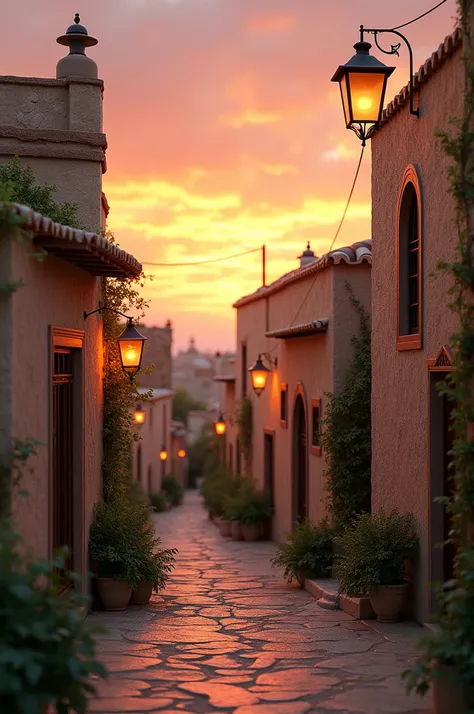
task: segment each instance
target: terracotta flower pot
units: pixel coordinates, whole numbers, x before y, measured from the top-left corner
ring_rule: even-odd
[[[399,617],[404,605],[408,583],[403,584],[379,587],[374,595],[370,595],[370,602],[379,622],[384,622],[388,623],[398,621]]]
[[[145,581],[141,581],[137,583],[136,588],[132,590],[132,595],[130,603],[132,605],[144,605],[148,604],[152,593],[153,587],[152,583]]]
[[[295,574],[295,576],[297,581],[300,587],[303,588],[305,587],[305,583],[306,577],[305,573],[301,571],[300,571]]]
[[[260,540],[261,534],[261,523],[256,523],[254,524],[241,524],[241,529],[243,537],[245,541],[256,541]]]
[[[467,710],[467,705],[463,690],[459,682],[456,678],[456,670],[454,667],[435,664],[436,669],[432,684],[433,696],[434,714],[464,714]]]
[[[220,523],[219,524],[219,530],[222,537],[231,537],[232,533],[231,532],[231,522],[227,520],[221,519]]]
[[[97,581],[99,594],[105,611],[121,611],[126,609],[130,601],[132,590],[126,581],[122,579],[108,578],[98,578]]]
[[[237,541],[241,541],[245,538],[243,538],[242,529],[241,525],[239,521],[231,521],[231,534],[232,540]]]

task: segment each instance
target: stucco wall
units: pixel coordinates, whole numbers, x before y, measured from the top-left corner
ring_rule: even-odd
[[[370,309],[370,265],[328,267],[317,275],[310,296],[298,315],[296,325],[327,317],[329,321],[327,333],[307,337],[284,340],[267,339],[264,335],[266,331],[290,326],[315,276],[309,276],[268,297],[268,329],[266,323],[264,298],[241,307],[237,310],[237,333],[236,400],[242,395],[242,341],[247,343],[248,368],[254,362],[259,352],[272,352],[272,358],[278,357],[278,366],[269,376],[266,389],[259,398],[253,393],[249,374],[247,391],[253,403],[253,441],[252,474],[261,487],[264,483],[264,429],[275,431],[274,440],[274,498],[275,504],[274,537],[279,538],[293,526],[292,472],[293,462],[293,415],[298,384],[302,384],[305,400],[308,440],[311,428],[311,398],[321,398],[321,414],[324,418],[326,400],[325,393],[334,391],[341,384],[352,350],[350,342],[352,335],[358,334],[358,320],[356,311],[350,306],[348,293],[344,286],[347,279],[353,286],[355,295]],[[312,454],[308,443],[308,515],[317,522],[327,514],[327,498],[324,473],[326,467],[324,456]],[[288,428],[280,427],[280,383],[288,384]]]
[[[25,283],[12,297],[12,316],[14,328],[12,345],[12,433],[15,438],[39,440],[38,455],[31,464],[33,472],[26,474],[23,485],[29,493],[28,499],[14,498],[14,512],[27,545],[32,547],[38,555],[47,556],[49,547],[48,528],[48,514],[50,514],[51,465],[49,455],[50,440],[51,376],[51,349],[50,326],[57,326],[84,331],[85,336],[83,352],[84,458],[84,535],[86,540],[94,504],[100,500],[101,490],[102,412],[103,397],[102,390],[102,331],[100,318],[93,316],[84,322],[83,312],[96,309],[99,298],[99,280],[62,260],[49,255],[42,263],[32,260],[18,244],[13,243],[12,277]]]
[[[172,399],[171,394],[142,402],[142,406],[146,416],[144,424],[136,427],[136,432],[141,440],[133,443],[133,470],[134,478],[137,479],[146,493],[160,493],[162,477],[172,471],[171,434]],[[158,456],[162,446],[165,445],[168,453],[168,460],[163,463]],[[139,446],[141,450],[141,474],[138,473],[138,463],[137,454]],[[151,481],[148,479],[151,472]]]
[[[31,166],[39,183],[50,183],[57,187],[55,200],[77,202],[79,221],[87,230],[98,232],[101,227],[101,179],[105,166],[106,137],[102,133],[102,97],[103,85],[101,81],[72,78],[59,80],[15,77],[0,77],[0,163],[7,163],[15,153],[20,157],[21,162]]]
[[[401,511],[411,511],[415,516],[421,541],[419,564],[415,577],[415,616],[421,622],[427,618],[428,541],[429,475],[428,373],[426,360],[435,356],[442,345],[449,342],[457,322],[447,307],[450,279],[438,273],[436,278],[431,277],[439,260],[451,260],[456,242],[453,203],[448,193],[448,161],[434,135],[435,131],[449,128],[449,118],[460,114],[463,82],[459,51],[423,86],[419,95],[420,119],[409,115],[408,107],[403,108],[372,138],[372,228],[373,246],[372,295],[373,332],[372,345],[372,423],[373,431],[372,492],[373,508],[397,506]],[[422,237],[423,285],[423,346],[421,350],[396,352],[396,261],[395,242],[397,198],[404,173],[409,163],[416,166],[421,184],[423,219]]]

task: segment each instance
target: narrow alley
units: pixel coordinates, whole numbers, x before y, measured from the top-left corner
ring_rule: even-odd
[[[411,623],[382,625],[372,622],[370,627],[344,614],[321,609],[307,592],[285,584],[279,572],[271,569],[270,560],[275,546],[271,543],[241,543],[223,540],[205,513],[196,492],[188,492],[183,507],[155,516],[158,530],[165,546],[179,548],[176,568],[164,593],[153,596],[150,606],[130,608],[123,613],[94,613],[91,617],[107,626],[108,632],[99,645],[101,657],[111,673],[110,681],[99,684],[99,698],[91,703],[90,712],[113,714],[124,712],[150,712],[192,714],[230,712],[236,714],[295,714],[335,712],[342,714],[420,714],[430,709],[430,701],[406,696],[400,674],[414,655],[417,628]]]

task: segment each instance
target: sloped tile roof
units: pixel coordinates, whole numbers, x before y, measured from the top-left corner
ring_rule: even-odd
[[[122,278],[137,277],[142,272],[142,267],[135,257],[99,235],[57,223],[26,206],[19,204],[13,204],[13,211],[24,219],[23,226],[33,232],[35,242],[49,253],[77,266],[93,275]]]
[[[432,76],[462,45],[462,31],[458,28],[452,34],[448,35],[445,39],[419,69],[415,74],[413,78],[413,84],[415,93],[422,85],[427,82]],[[374,133],[377,133],[395,115],[409,102],[410,90],[408,83],[392,100],[384,110],[381,123]]]
[[[372,264],[372,240],[366,240],[355,243],[352,245],[336,249],[324,255],[313,263],[305,267],[296,269],[282,276],[268,286],[262,287],[250,295],[244,296],[235,302],[233,307],[238,308],[255,301],[273,294],[293,283],[315,274],[332,265],[336,266],[342,263],[355,265],[365,262]]]

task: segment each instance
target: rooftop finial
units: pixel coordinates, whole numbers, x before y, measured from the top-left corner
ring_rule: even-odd
[[[75,13],[74,23],[79,24],[80,22],[80,17],[79,13]]]
[[[308,239],[307,246],[307,250],[310,250],[310,242]]]
[[[306,249],[298,258],[300,261],[300,267],[302,268],[315,262],[317,259],[314,253],[311,249],[310,245],[310,241],[308,239]]]
[[[57,38],[57,42],[62,45],[69,47],[69,55],[61,59],[58,64],[56,76],[60,78],[68,76],[78,76],[96,79],[98,75],[97,66],[94,61],[85,55],[85,48],[97,45],[97,40],[89,35],[87,29],[80,22],[80,14],[75,12],[74,21],[67,29],[64,35]]]

